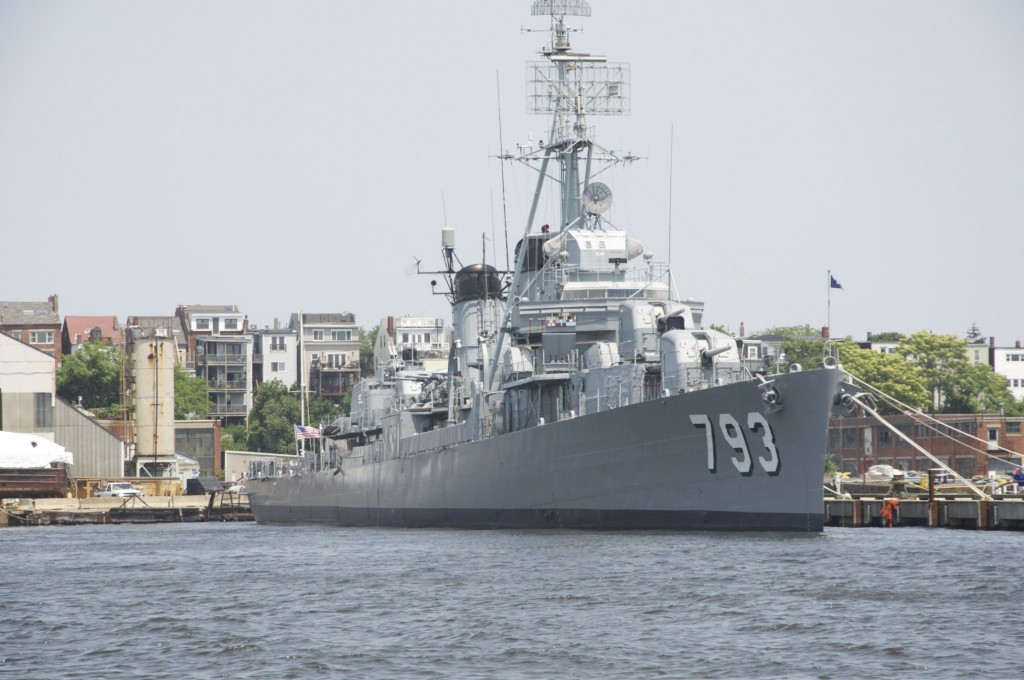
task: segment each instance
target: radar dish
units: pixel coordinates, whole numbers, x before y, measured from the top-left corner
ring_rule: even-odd
[[[612,201],[612,192],[608,186],[600,182],[592,182],[585,187],[582,194],[582,202],[584,211],[589,214],[596,215],[604,213],[610,208]]]

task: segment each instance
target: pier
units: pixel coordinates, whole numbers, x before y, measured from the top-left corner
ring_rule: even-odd
[[[173,523],[207,521],[252,521],[253,517],[246,496],[224,493],[215,495],[149,496],[123,498],[93,497],[80,499],[56,498],[23,499],[17,504],[0,509],[0,526],[33,526],[52,525]]]
[[[825,498],[825,525],[835,527],[904,527],[908,526],[944,528],[1024,531],[1024,498],[994,498],[990,500],[959,496],[955,497],[918,498],[873,497],[851,498]]]

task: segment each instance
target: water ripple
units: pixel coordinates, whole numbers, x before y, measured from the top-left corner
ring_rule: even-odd
[[[210,524],[26,528],[0,531],[0,549],[11,561],[0,573],[0,676],[26,678],[118,676],[158,678],[304,678],[317,676],[375,678],[507,678],[872,677],[900,674],[910,677],[1016,677],[1016,651],[1024,645],[1024,625],[1017,586],[1024,578],[1020,534],[906,529],[830,529],[820,535],[432,531]]]

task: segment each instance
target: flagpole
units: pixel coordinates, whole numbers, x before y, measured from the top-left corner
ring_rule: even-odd
[[[831,271],[827,269],[827,290],[828,288],[827,297],[827,323],[826,328],[828,328],[829,338],[830,340],[831,336],[830,308],[831,284]]]

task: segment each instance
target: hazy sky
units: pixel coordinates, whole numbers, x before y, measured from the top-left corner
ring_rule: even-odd
[[[455,226],[462,263],[479,262],[485,234],[489,261],[506,257],[499,153],[499,87],[504,148],[544,135],[550,121],[525,113],[526,65],[547,41],[545,18],[530,16],[531,0],[343,1],[0,0],[0,300],[42,300],[59,293],[62,314],[164,315],[180,304],[236,304],[259,326],[295,312],[354,312],[359,324],[372,328],[383,315],[448,315],[443,298],[430,296],[429,278],[406,273],[417,256],[426,268],[438,267],[442,225]],[[1024,337],[1021,299],[1024,256],[1024,2],[1013,0],[700,1],[592,0],[593,17],[574,19],[573,47],[632,65],[632,115],[589,118],[600,143],[644,158],[600,177],[616,192],[609,219],[639,238],[658,260],[671,260],[682,295],[706,301],[705,322],[753,332],[770,326],[827,323],[827,269],[845,286],[831,295],[832,335],[863,338],[867,331],[930,331],[962,335],[972,323],[1004,345]],[[520,166],[506,166],[505,187],[509,238],[521,236],[535,177]],[[546,199],[536,223],[557,223],[557,204]]]

